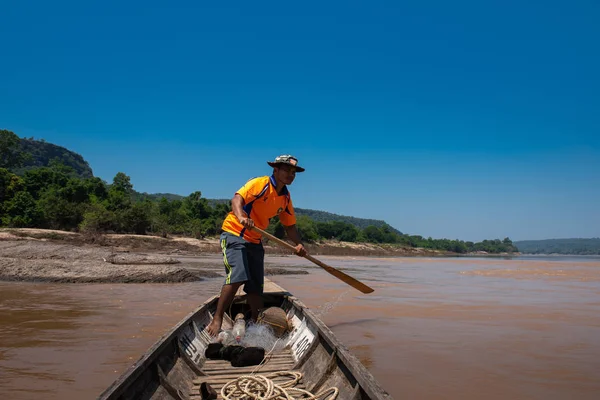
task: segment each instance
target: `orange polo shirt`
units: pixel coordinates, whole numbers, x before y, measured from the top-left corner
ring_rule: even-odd
[[[243,209],[256,226],[264,230],[268,227],[271,218],[278,216],[281,222],[284,226],[296,225],[296,219],[290,195],[286,185],[284,187],[281,195],[278,195],[276,189],[276,182],[274,176],[264,176],[249,180],[245,185],[236,192],[243,197],[245,203]],[[244,238],[247,241],[253,243],[260,243],[261,235],[255,231],[246,229],[238,220],[232,210],[227,216],[222,225],[222,230]]]

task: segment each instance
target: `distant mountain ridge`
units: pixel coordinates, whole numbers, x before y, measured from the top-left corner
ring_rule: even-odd
[[[26,160],[23,166],[14,170],[18,174],[23,174],[26,170],[34,168],[44,167],[48,166],[51,160],[57,160],[63,164],[74,169],[75,173],[82,178],[90,178],[94,176],[91,168],[87,161],[80,155],[64,147],[60,146],[40,140],[36,140],[32,138],[20,138],[20,150],[30,155],[30,159]]]
[[[185,196],[177,195],[178,194],[164,193],[151,193],[153,194],[136,192],[134,190],[134,197],[137,199],[147,198],[153,200],[159,200],[164,197],[165,198],[170,201],[177,200],[181,200],[185,198]]]
[[[566,239],[525,240],[513,242],[522,254],[554,254],[577,255],[600,255],[600,238],[568,238]]]
[[[391,226],[382,220],[370,219],[347,216],[340,215],[323,211],[313,210],[311,209],[295,208],[296,215],[301,216],[308,216],[316,222],[327,222],[336,221],[348,223],[357,227],[363,229],[369,226],[375,226],[379,228],[388,227],[393,232],[402,235],[402,232]]]
[[[375,226],[379,228],[388,227],[390,231],[394,232],[402,236],[402,232],[391,226],[382,220],[368,219],[349,216],[345,216],[323,211],[300,208],[295,207],[294,209],[297,216],[306,216],[317,222],[331,222],[335,221],[348,223],[358,228],[363,229],[369,226]],[[212,206],[219,203],[226,203],[230,201],[226,199],[208,199],[209,204]]]
[[[402,236],[402,232],[391,226],[382,220],[370,219],[340,215],[328,212],[316,210],[300,208],[295,208],[296,215],[309,217],[316,222],[329,222],[336,221],[348,223],[357,227],[358,228],[363,229],[369,226],[374,226],[379,228],[386,227],[391,231],[396,233]],[[138,193],[138,196],[146,197],[154,200],[158,200],[163,197],[170,201],[183,199],[185,196],[167,193],[157,193],[153,194],[143,193]],[[217,204],[228,203],[230,199],[207,199],[209,204],[213,207]]]

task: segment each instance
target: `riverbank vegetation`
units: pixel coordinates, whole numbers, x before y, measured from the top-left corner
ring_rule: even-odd
[[[167,198],[141,194],[135,191],[129,176],[122,172],[117,173],[110,184],[97,177],[81,174],[74,168],[65,164],[60,156],[48,161],[46,166],[32,166],[23,169],[24,163],[33,156],[19,147],[19,139],[12,131],[0,130],[0,225],[6,227],[29,227],[93,233],[124,233],[147,234],[160,236],[179,235],[200,238],[218,235],[223,220],[231,208],[230,202],[209,202],[198,190],[180,199]],[[316,221],[307,215],[298,215],[297,226],[305,241],[312,243],[325,239],[349,242],[361,242],[423,248],[458,253],[484,252],[491,253],[511,253],[519,251],[509,238],[482,241],[477,243],[458,240],[425,238],[421,236],[403,234],[388,225],[360,227],[344,221]],[[284,236],[284,228],[275,217],[267,230],[280,238]],[[33,139],[28,139],[27,149],[32,148]],[[40,156],[36,153],[36,165],[39,165]]]
[[[596,255],[600,254],[600,238],[571,238],[567,239],[557,239],[535,240],[519,241],[517,245],[523,253],[532,254],[553,254],[576,255]]]

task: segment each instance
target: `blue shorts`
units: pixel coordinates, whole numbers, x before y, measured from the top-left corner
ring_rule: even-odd
[[[254,244],[228,232],[223,232],[220,236],[220,241],[223,254],[226,275],[225,284],[229,284],[245,282],[244,289],[245,293],[255,293],[262,294],[264,283],[264,249],[262,243]]]

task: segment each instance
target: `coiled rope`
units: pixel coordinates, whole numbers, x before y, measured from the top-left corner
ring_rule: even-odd
[[[302,377],[302,373],[295,371],[283,371],[273,373],[266,375],[244,375],[225,384],[221,390],[221,395],[224,400],[256,399],[257,400],[297,400],[301,399],[306,400],[333,400],[337,398],[339,391],[335,386],[322,391],[314,395],[308,391],[298,388],[292,387],[299,382]],[[281,376],[292,376],[289,380],[279,384],[274,383],[273,379]]]
[[[323,390],[315,395],[305,390],[293,387],[302,379],[302,373],[295,371],[284,371],[276,372],[266,375],[255,375],[255,372],[262,368],[270,358],[276,346],[280,339],[278,339],[260,364],[252,371],[250,375],[244,375],[228,382],[221,388],[221,395],[224,400],[317,400],[335,400],[339,393],[338,388],[333,387]],[[291,376],[291,379],[277,385],[272,379],[282,376]],[[292,397],[293,393],[296,397]]]

